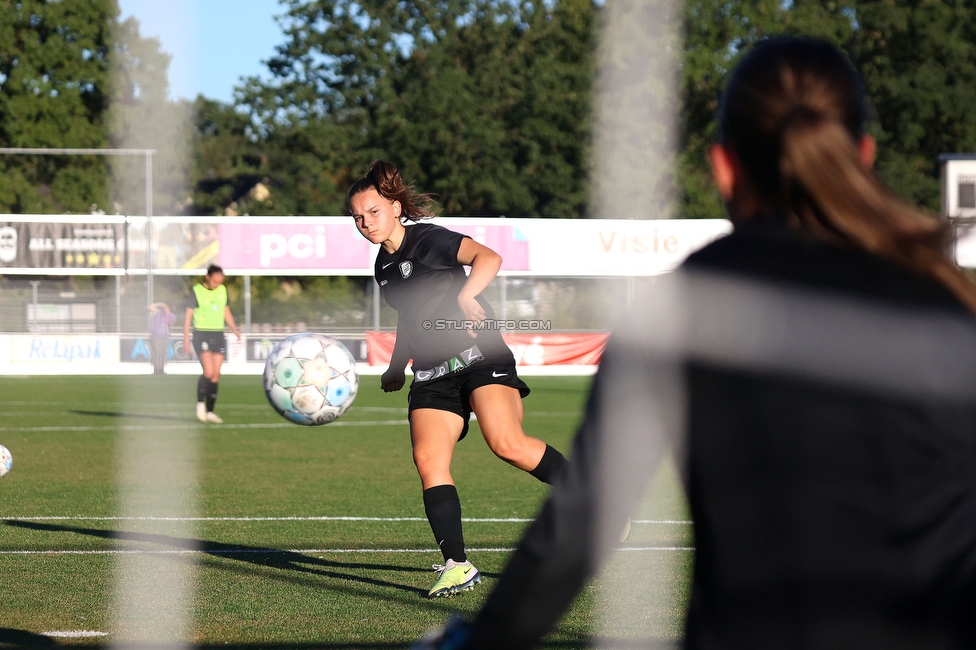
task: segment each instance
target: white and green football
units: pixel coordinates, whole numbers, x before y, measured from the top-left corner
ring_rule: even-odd
[[[329,336],[313,333],[302,333],[287,338],[278,344],[267,357],[264,373],[264,388],[270,403],[278,413],[294,423],[311,426],[327,424],[342,415],[352,403],[358,391],[358,376],[355,359],[344,345]]]
[[[0,445],[0,478],[6,474],[11,470],[13,462],[12,454],[10,452],[4,445]]]

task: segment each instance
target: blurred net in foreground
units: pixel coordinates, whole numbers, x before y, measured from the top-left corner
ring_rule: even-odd
[[[595,85],[594,172],[591,181],[591,215],[602,218],[670,218],[675,212],[679,87],[678,83],[684,3],[667,0],[624,0],[605,4],[600,34]],[[597,638],[610,639],[679,638],[685,595],[675,586],[683,584],[691,556],[688,550],[652,550],[616,556],[599,582]],[[626,299],[607,302],[601,314],[618,321],[636,297],[652,313],[670,310],[671,304],[650,302],[660,292],[645,292],[640,289],[657,286],[651,280],[635,286],[632,281]],[[650,492],[642,513],[675,513],[668,494],[656,490]],[[639,524],[632,533],[635,543],[655,548],[673,546],[647,537],[662,527]],[[651,403],[637,384],[620,386],[620,402]],[[613,467],[608,467],[608,477],[618,474]],[[666,523],[663,529],[675,529]]]
[[[120,211],[130,214],[146,205],[146,217],[152,217],[154,201],[158,212],[172,212],[188,189],[187,169],[193,134],[192,113],[186,102],[168,102],[167,55],[132,37],[137,25],[131,20],[122,23],[114,36],[121,43],[137,43],[139,47],[122,46],[115,51],[112,65],[114,90],[109,111],[111,142],[115,147],[156,149],[152,188],[147,188],[140,167],[118,161],[113,164],[110,192]],[[150,551],[158,543],[180,546],[191,552],[197,543],[191,518],[197,516],[198,458],[198,423],[191,421],[178,430],[164,427],[152,431],[152,423],[167,424],[165,416],[141,420],[142,427],[120,427],[117,457],[117,482],[120,523],[119,539],[144,539]],[[113,586],[113,646],[125,647],[133,644],[176,647],[188,645],[196,629],[193,617],[197,560],[191,555],[166,556],[158,553],[127,552],[116,556]],[[168,301],[179,317],[173,330],[180,331],[184,278],[165,278],[158,294],[152,271],[159,260],[148,259],[147,276],[124,283],[125,299],[117,292],[115,305],[102,310],[116,313],[116,330],[132,328],[141,333],[149,328],[147,304],[161,300]],[[121,396],[127,413],[139,413],[148,399],[155,403],[186,403],[186,413],[193,413],[192,397],[168,383],[150,397],[133,388]],[[126,535],[125,518],[174,516],[181,520],[160,530],[161,540],[154,540],[152,535]],[[160,20],[179,21],[178,35],[193,34],[194,12],[179,11],[157,14]],[[179,60],[194,60],[192,38],[183,38],[169,44],[170,52]],[[156,34],[161,25],[146,24],[143,31]],[[152,228],[130,227],[133,237]]]

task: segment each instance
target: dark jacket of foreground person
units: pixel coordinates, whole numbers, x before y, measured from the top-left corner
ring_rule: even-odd
[[[681,422],[664,423],[685,431],[685,478],[693,516],[696,552],[684,647],[697,649],[835,648],[942,649],[976,647],[976,401],[976,383],[967,395],[886,389],[898,376],[880,377],[878,387],[867,381],[826,380],[816,374],[693,356],[677,362],[686,400]],[[469,648],[531,648],[552,628],[580,590],[603,566],[629,513],[646,486],[669,442],[647,439],[642,446],[610,450],[607,440],[620,427],[641,427],[632,418],[654,419],[653,406],[624,404],[625,394],[658,395],[661,402],[682,399],[654,368],[615,334],[596,379],[568,468],[523,539],[471,631]],[[976,321],[952,294],[935,281],[858,251],[834,247],[795,233],[781,223],[742,223],[732,235],[708,246],[687,260],[684,269],[794,293],[807,292],[950,324],[976,344]],[[927,339],[928,350],[908,350],[919,359],[910,384],[922,384],[942,372],[937,361],[955,353],[972,358],[975,350],[942,350]],[[614,469],[605,481],[599,472],[600,463]],[[904,357],[906,350],[893,344],[892,355]]]

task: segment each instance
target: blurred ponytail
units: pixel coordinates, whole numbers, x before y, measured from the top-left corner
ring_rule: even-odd
[[[950,226],[938,217],[910,205],[893,195],[861,160],[857,146],[862,135],[867,109],[859,77],[842,53],[826,41],[805,38],[781,37],[758,44],[733,73],[723,97],[719,118],[722,141],[740,157],[746,177],[759,196],[764,217],[785,219],[794,229],[807,232],[828,243],[856,248],[937,280],[971,311],[976,313],[976,286],[955,264],[949,254]]]
[[[397,167],[392,163],[378,159],[371,164],[366,176],[356,181],[350,188],[346,200],[347,211],[351,213],[351,201],[354,196],[370,189],[375,189],[379,195],[390,201],[398,201],[401,206],[400,220],[415,221],[432,218],[436,215],[432,210],[433,199],[429,195],[416,192],[413,187],[404,183]]]

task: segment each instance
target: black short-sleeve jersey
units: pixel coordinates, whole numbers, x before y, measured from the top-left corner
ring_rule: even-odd
[[[472,339],[467,333],[455,327],[438,325],[438,323],[459,323],[465,318],[456,300],[467,279],[463,266],[456,258],[465,235],[432,224],[408,225],[401,246],[392,254],[380,249],[375,262],[374,274],[386,302],[398,312],[398,331],[409,343],[408,351],[416,369],[433,368],[476,344],[486,359],[500,358],[511,354],[497,329],[479,329],[477,338]],[[477,297],[488,319],[494,319],[493,310],[481,295]]]

